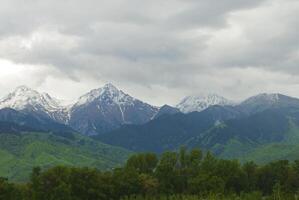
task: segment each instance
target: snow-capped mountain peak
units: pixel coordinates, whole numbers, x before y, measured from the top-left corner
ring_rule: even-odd
[[[75,105],[75,106],[79,106],[83,105],[88,104],[96,100],[102,101],[107,100],[105,101],[110,100],[117,104],[121,104],[130,103],[135,100],[135,99],[127,94],[126,94],[121,90],[120,90],[110,83],[108,83],[101,88],[92,90],[88,93],[80,97],[78,101]]]
[[[111,83],[108,83],[104,85],[103,88],[104,89],[111,91],[119,91],[119,89]]]
[[[19,97],[25,97],[29,98],[31,97],[38,96],[39,94],[38,92],[24,85],[17,87],[15,90],[6,97],[5,98],[9,99],[9,97],[13,98],[14,96],[14,98]]]
[[[273,104],[279,101],[282,95],[277,93],[263,93],[259,94],[255,96],[251,97],[247,99],[243,102],[241,103],[244,104],[261,103],[268,103]]]
[[[255,96],[253,96],[247,99],[238,105],[239,109],[240,108],[247,113],[251,114],[254,113],[260,112],[271,108],[281,108],[294,107],[298,107],[299,105],[299,99],[277,93],[262,93]]]
[[[106,132],[119,127],[124,124],[140,124],[145,123],[151,120],[154,115],[158,112],[158,108],[150,105],[132,97],[121,90],[117,89],[113,84],[107,84],[101,88],[92,90],[88,93],[80,97],[77,103],[71,108],[70,113],[70,125],[80,132],[90,135]]]
[[[37,106],[41,106],[46,108],[47,109],[52,110],[61,106],[55,101],[55,99],[51,98],[49,94],[45,93],[40,93],[26,86],[19,86],[11,93],[7,95],[7,96],[0,100],[0,108],[10,108],[18,110],[22,110],[27,108],[29,106],[33,106],[33,107]]]
[[[41,115],[46,116],[55,120],[64,122],[66,120],[64,108],[65,107],[61,106],[59,100],[52,98],[49,94],[45,93],[41,93],[26,86],[19,86],[12,92],[0,100],[0,109],[7,108],[9,108],[20,111],[33,112],[37,113]]]
[[[218,105],[224,106],[227,105],[233,105],[232,101],[228,100],[225,98],[216,94],[210,94],[206,95],[194,95],[185,97],[180,103],[176,106],[181,112],[186,113],[197,111],[199,112],[211,106]]]

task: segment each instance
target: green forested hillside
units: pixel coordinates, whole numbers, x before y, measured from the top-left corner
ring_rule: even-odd
[[[266,163],[274,160],[283,159],[294,160],[299,157],[299,131],[298,116],[297,112],[290,113],[289,111],[286,113],[280,110],[269,110],[253,115],[239,119],[229,120],[211,128],[199,136],[190,139],[186,144],[191,147],[201,147],[212,151],[220,157],[228,159],[239,159],[242,161],[255,161],[259,163]]]
[[[123,147],[138,152],[151,151],[159,153],[163,151],[171,150],[175,150],[183,145],[189,148],[200,148],[206,151],[211,151],[217,156],[228,159],[239,159],[243,162],[252,160],[260,163],[264,163],[278,159],[284,159],[295,160],[299,155],[299,109],[292,107],[274,108],[248,115],[240,113],[230,107],[218,107],[216,106],[199,113],[195,112],[186,115],[182,114],[171,115],[156,119],[146,124],[137,126],[135,125],[125,126],[120,129],[103,135],[97,136],[97,139],[109,144]]]
[[[242,164],[236,160],[230,160],[218,159],[210,153],[203,154],[199,149],[194,149],[188,152],[185,148],[181,148],[178,152],[165,152],[160,156],[150,153],[145,153],[134,155],[121,167],[107,171],[103,171],[91,168],[84,168],[60,166],[55,167],[45,170],[38,168],[33,169],[29,180],[25,183],[13,183],[6,180],[0,177],[0,199],[7,200],[297,200],[299,187],[299,161],[291,162],[284,160],[279,160],[263,165],[258,165],[253,162],[249,162]]]
[[[2,133],[0,136],[0,177],[6,177],[15,181],[23,181],[28,179],[29,174],[33,167],[38,166],[45,168],[59,165],[72,166],[87,166],[102,169],[107,169],[118,166],[124,162],[129,154],[129,151],[119,148],[110,146],[80,135],[74,134],[72,136],[62,137],[47,133],[36,133],[14,134],[8,134]]]

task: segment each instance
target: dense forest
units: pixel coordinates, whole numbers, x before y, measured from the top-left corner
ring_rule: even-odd
[[[30,179],[25,183],[17,183],[11,182],[5,178],[0,178],[0,200],[111,200],[161,200],[165,199],[172,200],[205,200],[232,200],[230,199],[249,200],[270,199],[277,200],[281,199],[285,200],[298,199],[299,183],[299,161],[291,162],[284,160],[273,162],[260,166],[252,162],[241,164],[236,160],[226,160],[218,159],[208,152],[204,153],[198,149],[188,150],[182,148],[177,152],[166,152],[159,156],[151,153],[144,153],[131,156],[122,168],[118,168],[108,171],[101,171],[96,169],[86,168],[76,168],[63,166],[59,166],[45,170],[35,167],[32,171]]]

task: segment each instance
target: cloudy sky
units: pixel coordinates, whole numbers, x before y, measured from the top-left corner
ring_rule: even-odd
[[[19,85],[27,85],[40,91],[44,91],[59,98],[74,99],[91,89],[100,87],[109,81],[126,92],[145,101],[157,105],[166,104],[176,104],[184,95],[207,93],[217,93],[232,99],[242,99],[260,92],[278,92],[299,97],[299,0],[147,0],[2,0],[0,10],[0,96],[4,95]]]

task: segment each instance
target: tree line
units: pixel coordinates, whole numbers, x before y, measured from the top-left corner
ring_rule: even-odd
[[[142,153],[131,156],[123,167],[114,169],[109,171],[101,171],[96,169],[59,166],[44,170],[37,167],[33,169],[30,179],[27,183],[13,183],[4,178],[0,178],[0,200],[139,200],[147,200],[162,199],[174,200],[178,199],[185,200],[207,199],[228,200],[232,199],[247,200],[257,200],[261,199],[278,200],[299,199],[299,161],[290,162],[286,160],[281,160],[273,162],[260,166],[252,162],[241,164],[236,160],[230,160],[218,159],[208,152],[204,153],[198,149],[188,150],[182,148],[177,152],[166,152],[159,156],[151,153]]]

